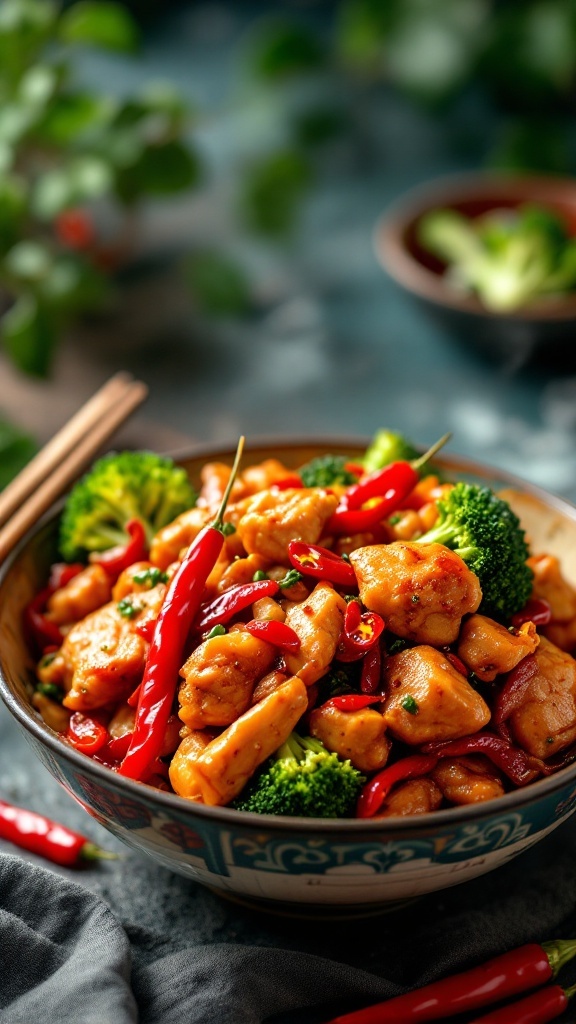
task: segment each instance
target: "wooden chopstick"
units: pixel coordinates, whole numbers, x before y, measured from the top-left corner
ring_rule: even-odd
[[[36,521],[78,476],[117,429],[146,398],[148,390],[144,383],[132,380],[129,375],[119,374],[104,385],[42,450],[3,493],[2,500],[9,490],[8,499],[0,501],[0,523],[6,523],[0,531],[0,563]],[[11,509],[6,520],[6,509]]]

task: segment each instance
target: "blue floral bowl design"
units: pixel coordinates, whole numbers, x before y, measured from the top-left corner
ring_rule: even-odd
[[[0,694],[44,765],[87,812],[123,841],[168,868],[233,897],[270,908],[311,911],[369,913],[390,904],[463,882],[498,867],[529,848],[568,818],[576,808],[576,764],[531,785],[484,804],[447,809],[415,817],[367,821],[292,819],[256,815],[196,804],[121,777],[71,748],[40,719],[30,702],[34,669],[22,633],[22,610],[43,581],[55,553],[56,519],[55,512],[30,533],[0,572]],[[549,551],[562,557],[567,575],[576,583],[576,508],[516,479],[461,459],[442,459],[447,471],[466,478],[486,480],[505,492],[524,522],[535,551]],[[319,454],[334,450],[356,459],[364,446],[362,440],[331,438],[310,443],[281,439],[249,448],[253,461],[275,454],[293,468]],[[231,451],[205,447],[180,460],[194,478],[207,458],[231,460]]]

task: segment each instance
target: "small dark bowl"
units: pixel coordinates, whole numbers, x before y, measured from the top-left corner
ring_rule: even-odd
[[[435,209],[448,207],[471,217],[477,217],[497,208],[513,209],[526,202],[541,204],[556,212],[564,219],[570,232],[576,232],[576,180],[548,177],[499,177],[487,175],[455,175],[415,188],[387,210],[377,223],[374,240],[376,255],[388,274],[406,291],[447,331],[461,342],[472,343],[488,355],[518,365],[537,360],[556,366],[573,369],[576,364],[576,293],[543,299],[510,314],[491,313],[475,296],[458,293],[443,276],[444,264],[418,245],[417,226],[423,215]]]

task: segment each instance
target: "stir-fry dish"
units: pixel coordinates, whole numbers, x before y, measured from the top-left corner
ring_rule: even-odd
[[[39,660],[33,705],[65,742],[124,776],[204,804],[286,816],[380,818],[416,814],[493,799],[555,771],[576,759],[576,594],[553,555],[531,555],[521,524],[508,503],[484,484],[448,479],[434,466],[434,456],[445,438],[422,456],[401,436],[383,429],[358,463],[336,454],[314,459],[296,471],[273,457],[251,466],[238,450],[234,466],[211,461],[202,468],[199,494],[194,492],[183,469],[164,458],[144,452],[113,453],[100,460],[70,493],[60,524],[60,561],[24,613],[27,636]]]

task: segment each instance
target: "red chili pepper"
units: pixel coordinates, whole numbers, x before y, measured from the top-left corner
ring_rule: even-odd
[[[556,976],[561,967],[576,955],[576,941],[569,940],[522,946],[471,969],[432,983],[404,995],[335,1018],[328,1024],[421,1024],[428,1021],[443,1021],[449,1017],[470,1012],[540,986]],[[517,1018],[509,1017],[509,1021],[518,1024]]]
[[[523,702],[530,682],[538,673],[538,662],[535,654],[530,654],[523,659],[507,674],[506,679],[496,698],[493,711],[493,720],[496,726],[506,721],[510,716]]]
[[[107,746],[105,749],[111,756],[114,761],[122,761],[128,750],[132,736],[132,732],[128,732],[121,736],[109,739]]]
[[[80,712],[76,712],[71,716],[66,736],[67,740],[78,750],[90,756],[100,750],[108,741],[108,733],[106,728],[97,720]]]
[[[53,647],[60,648],[64,639],[60,628],[43,614],[47,601],[52,593],[52,589],[48,586],[39,592],[26,607],[24,611],[24,628],[30,641],[40,653],[44,653],[47,647]]]
[[[465,664],[463,662],[457,655],[452,652],[447,652],[446,655],[447,660],[452,664],[454,668],[466,678],[468,677],[469,671]]]
[[[293,540],[288,544],[288,554],[291,565],[305,575],[331,582],[344,587],[352,588],[357,587],[356,575],[351,564],[324,547]]]
[[[336,659],[345,662],[360,660],[370,649],[376,645],[385,627],[384,621],[378,613],[370,612],[362,614],[359,603],[355,600],[348,603],[344,619],[344,627],[338,642],[336,653]]]
[[[500,737],[487,733],[480,732],[474,735],[460,739],[428,743],[421,748],[424,753],[436,754],[440,757],[460,756],[470,753],[484,753],[516,786],[521,787],[532,781],[541,773],[535,766],[535,759],[531,758],[522,750],[512,745]]]
[[[127,702],[130,707],[137,707],[141,690],[142,684],[141,682],[127,699]]]
[[[213,523],[203,528],[191,544],[185,557],[168,586],[147,656],[130,747],[119,769],[121,775],[139,780],[144,778],[159,755],[175,696],[186,639],[199,609],[208,576],[214,567],[224,545],[223,517],[240,462],[244,441],[241,436],[228,483],[217,515]]]
[[[52,593],[64,587],[81,572],[86,568],[82,563],[54,563],[51,567],[48,587]]]
[[[342,711],[349,712],[359,710],[371,705],[383,701],[382,695],[373,696],[355,693],[336,696],[329,699],[322,706],[323,708],[332,707]]]
[[[379,687],[381,682],[381,674],[382,658],[380,645],[376,644],[367,652],[362,661],[360,684],[360,689],[363,694],[375,694]]]
[[[81,835],[37,813],[11,805],[0,799],[0,838],[28,851],[43,857],[56,864],[66,867],[77,867],[88,861],[113,858],[117,855],[105,852]]]
[[[91,556],[91,561],[102,566],[111,578],[116,579],[123,571],[136,562],[146,560],[148,555],[147,539],[143,524],[138,519],[132,519],[126,525],[126,531],[130,538],[125,545],[115,547]]]
[[[344,497],[339,506],[327,522],[325,530],[327,534],[339,534],[352,535],[356,533],[368,531],[372,528],[377,526],[381,521],[398,507],[397,503],[393,503],[387,498],[381,499],[365,508],[349,509]]]
[[[361,791],[357,805],[356,816],[360,818],[368,818],[373,816],[377,813],[393,786],[399,781],[419,777],[427,774],[434,769],[438,761],[438,756],[417,754],[402,759],[390,766],[385,768],[366,783]]]
[[[344,468],[347,472],[360,477],[364,476],[365,470],[362,464],[351,461],[344,463]]]
[[[561,1015],[567,1008],[570,1000],[576,992],[576,987],[565,990],[560,985],[553,985],[544,988],[512,1004],[475,1019],[471,1024],[545,1024]]]
[[[301,644],[300,636],[286,623],[274,620],[252,620],[244,626],[248,632],[255,637],[265,640],[283,650],[295,653],[299,651]]]
[[[254,601],[267,596],[272,597],[279,592],[279,585],[276,581],[269,579],[234,586],[217,597],[211,602],[200,608],[200,616],[194,626],[201,632],[211,629],[215,625],[224,623],[230,620],[234,615],[250,606]]]
[[[279,490],[294,489],[299,489],[304,487],[302,480],[298,474],[294,474],[286,477],[274,482],[273,487]]]
[[[539,598],[531,598],[522,610],[512,616],[510,622],[513,627],[518,628],[528,621],[532,621],[535,625],[540,626],[546,625],[552,620],[552,610],[550,605],[546,600]]]
[[[143,621],[134,626],[134,631],[149,643],[151,641],[156,627],[157,618],[151,618]]]

